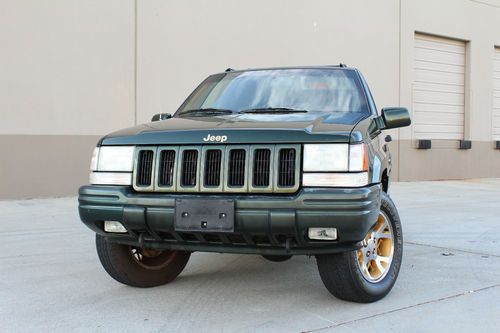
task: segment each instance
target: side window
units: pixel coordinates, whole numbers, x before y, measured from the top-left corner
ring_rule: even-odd
[[[375,102],[368,85],[365,79],[361,73],[359,71],[358,74],[362,82],[364,89],[367,94],[367,99],[371,110],[373,114],[378,116],[378,113],[377,108]]]

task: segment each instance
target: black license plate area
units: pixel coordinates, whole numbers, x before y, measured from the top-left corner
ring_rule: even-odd
[[[175,206],[175,230],[183,232],[189,231],[204,232],[234,232],[234,200],[196,199],[176,199]]]

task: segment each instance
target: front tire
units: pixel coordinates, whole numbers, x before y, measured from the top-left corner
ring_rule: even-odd
[[[363,303],[373,302],[381,299],[389,293],[396,281],[401,266],[403,251],[403,240],[401,222],[396,207],[388,195],[383,192],[379,217],[373,228],[366,236],[360,249],[352,252],[316,256],[318,268],[322,281],[329,292],[338,298],[348,301]]]
[[[152,287],[166,284],[174,280],[182,271],[186,265],[190,257],[190,253],[181,251],[163,251],[151,249],[146,249],[119,244],[111,242],[103,236],[96,234],[96,245],[98,256],[102,265],[108,274],[117,281],[126,285],[137,287]]]

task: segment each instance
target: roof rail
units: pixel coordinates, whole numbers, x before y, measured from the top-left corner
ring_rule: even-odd
[[[232,68],[228,68],[224,71],[226,72],[230,72],[235,70]]]
[[[349,67],[347,65],[343,63],[339,63],[339,67],[344,68]]]

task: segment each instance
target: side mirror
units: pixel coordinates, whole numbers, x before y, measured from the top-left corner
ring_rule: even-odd
[[[159,113],[161,114],[156,114],[153,116],[151,121],[153,122],[156,121],[164,120],[172,118],[172,115],[169,113]]]
[[[409,113],[407,109],[402,107],[390,107],[388,108],[383,108],[381,112],[382,114],[382,118],[384,125],[384,129],[388,129],[397,128],[408,126],[411,124],[411,121]]]

